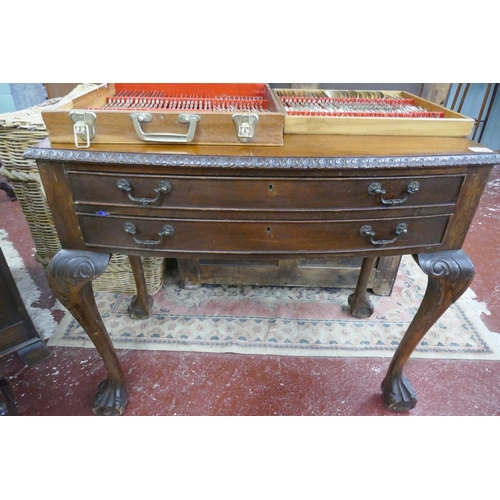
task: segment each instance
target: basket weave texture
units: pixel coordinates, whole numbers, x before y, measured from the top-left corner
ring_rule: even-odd
[[[53,99],[23,111],[0,114],[0,153],[1,165],[0,172],[11,184],[22,209],[35,244],[35,260],[46,266],[61,247],[52,216],[43,189],[35,160],[22,157],[25,151],[48,136],[40,111],[52,107],[56,107],[96,87],[90,83],[77,86],[69,95],[59,99]],[[127,256],[114,254],[105,272],[92,283],[95,291],[136,294],[136,287],[132,270]],[[165,267],[165,258],[142,258],[148,294],[154,294],[162,287]]]

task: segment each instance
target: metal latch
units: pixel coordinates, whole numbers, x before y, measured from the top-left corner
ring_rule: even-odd
[[[90,146],[90,142],[95,138],[95,125],[96,117],[95,113],[87,111],[71,111],[69,115],[74,124],[74,134],[75,146],[78,148],[87,148]],[[80,143],[79,138],[85,141],[83,145]]]
[[[232,117],[233,121],[235,124],[237,132],[237,136],[240,141],[245,143],[249,142],[253,139],[255,132],[255,128],[258,121],[258,115],[254,114],[234,114]]]

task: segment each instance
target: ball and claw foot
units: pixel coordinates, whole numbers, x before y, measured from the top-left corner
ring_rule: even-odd
[[[13,188],[11,184],[4,180],[0,180],[0,190],[2,190],[6,192],[8,198],[12,201],[17,201],[17,198],[14,192]],[[1,167],[1,163],[0,161],[0,165]]]
[[[118,382],[108,379],[106,379],[99,384],[93,407],[93,411],[96,415],[103,416],[115,416],[122,415],[127,405],[128,400],[127,393],[123,385]]]
[[[409,411],[415,407],[417,403],[417,396],[411,385],[409,380],[404,376],[394,377],[392,380],[387,378],[382,382],[382,392],[384,403],[389,410],[400,413]]]
[[[355,293],[348,296],[348,303],[349,309],[353,317],[360,319],[364,319],[368,318],[373,314],[374,310],[374,306],[368,298],[364,298],[362,304],[359,304],[359,298],[357,301]]]
[[[128,314],[131,319],[140,319],[140,320],[149,318],[153,306],[154,300],[149,294],[146,299],[148,304],[144,305],[144,304],[137,295],[134,295],[131,300],[131,302],[127,310]]]

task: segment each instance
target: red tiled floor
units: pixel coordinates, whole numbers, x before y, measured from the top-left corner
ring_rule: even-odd
[[[357,415],[362,416],[397,415],[387,410],[381,400],[380,385],[390,360],[379,358],[320,358],[290,357],[120,350],[118,354],[129,383],[130,400],[126,415]],[[14,354],[0,359],[0,376],[7,377],[15,400],[18,415],[91,415],[91,406],[97,385],[105,376],[104,366],[94,349],[51,348],[52,358],[35,366],[25,367]],[[420,398],[415,410],[400,416],[439,415],[500,415],[500,361],[410,360],[405,371]],[[500,332],[500,272],[496,250],[500,247],[500,235],[497,230],[500,219],[500,168],[495,168],[464,247],[475,263],[476,276],[472,286],[479,300],[486,303],[492,314],[483,319],[490,330]],[[10,202],[0,191],[1,226],[16,237],[16,246],[34,280],[44,291],[40,304],[50,308],[54,300],[46,284],[42,266],[33,260],[34,247],[18,202]]]

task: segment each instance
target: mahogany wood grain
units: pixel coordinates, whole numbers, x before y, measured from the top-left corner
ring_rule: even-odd
[[[284,146],[182,146],[120,145],[96,146],[82,152],[71,146],[52,145],[47,141],[25,153],[36,160],[63,248],[50,265],[50,283],[56,294],[87,331],[102,356],[109,376],[99,390],[95,410],[97,414],[123,413],[126,402],[126,385],[109,337],[98,315],[89,283],[102,271],[108,254],[116,252],[132,255],[132,262],[140,263],[138,256],[162,256],[178,258],[196,282],[198,270],[185,262],[191,259],[267,259],[296,261],[302,259],[354,257],[365,258],[358,286],[350,300],[353,316],[369,313],[366,292],[374,259],[412,254],[430,278],[426,296],[393,359],[383,384],[384,403],[393,411],[408,411],[416,402],[416,396],[402,370],[415,347],[445,309],[462,294],[472,279],[473,267],[461,248],[493,165],[500,163],[500,155],[480,148],[478,144],[463,138],[427,137],[309,136],[285,136]],[[154,186],[162,179],[172,183],[172,191],[154,202],[138,205],[115,187],[115,179],[131,178],[137,197],[154,198]],[[396,205],[383,205],[381,197],[366,193],[370,184],[376,181],[386,188],[385,199],[398,198]],[[414,179],[422,183],[420,189],[403,200],[405,188]],[[403,222],[407,226],[403,232],[398,229]],[[82,261],[87,263],[82,277]]]
[[[132,199],[151,200],[147,204],[148,209],[154,208],[169,212],[174,209],[227,210],[252,210],[259,213],[264,210],[291,211],[336,211],[375,208],[386,209],[379,194],[370,194],[370,186],[378,182],[385,192],[383,200],[398,200],[407,199],[401,206],[412,208],[433,205],[450,205],[455,203],[463,180],[464,175],[423,175],[417,171],[413,177],[404,176],[384,178],[380,183],[380,176],[367,177],[317,178],[264,178],[225,176],[187,176],[171,175],[167,176],[111,173],[107,172],[95,173],[75,171],[68,173],[73,195],[78,205],[110,206],[141,207],[141,202]],[[161,181],[169,181],[172,191],[158,195],[156,191]],[[130,193],[121,190],[117,185],[122,178],[130,184]],[[409,195],[407,189],[411,182],[419,182],[418,191]]]
[[[428,276],[428,285],[422,302],[418,310],[395,353],[382,384],[383,395],[386,406],[390,409],[397,412],[403,412],[414,408],[417,403],[417,397],[408,379],[403,373],[404,367],[415,348],[430,328],[442,315],[466,290],[471,284],[474,274],[474,267],[469,257],[462,250],[448,252],[439,252],[435,254],[424,254],[416,255],[415,259],[421,268]]]
[[[142,262],[140,257],[129,255],[129,260],[133,273],[137,291],[137,294],[132,297],[131,302],[128,308],[128,313],[131,318],[136,319],[146,319],[150,316],[153,305],[153,298],[148,293]]]
[[[408,249],[440,247],[450,217],[445,215],[428,217],[377,219],[364,219],[357,221],[271,221],[219,220],[140,218],[127,216],[104,217],[89,215],[79,215],[79,224],[88,248],[113,247],[121,250],[142,250],[147,248],[151,255],[162,254],[176,257],[191,253],[197,255],[226,254],[241,255],[329,255],[379,252],[378,241],[396,239],[390,246],[393,255],[403,252],[408,253]],[[376,234],[373,238],[360,236],[360,228],[369,224]],[[165,224],[171,226],[175,232],[171,235],[163,237],[159,234]],[[394,231],[401,222],[407,224],[407,232],[398,236]],[[125,231],[126,223],[133,223],[137,230],[135,237]]]

